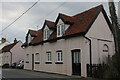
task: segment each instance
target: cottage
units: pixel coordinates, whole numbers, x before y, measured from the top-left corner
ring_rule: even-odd
[[[78,75],[86,77],[87,75],[87,64],[96,64],[106,62],[106,60],[108,56],[112,56],[114,53],[114,49],[113,36],[112,34],[110,22],[104,9],[102,5],[100,5],[98,6],[78,14],[74,15],[75,16],[70,16],[60,13],[57,18],[55,22],[45,20],[45,22],[42,29],[35,31],[37,30],[29,30],[26,37],[26,42],[21,46],[24,47],[26,57],[25,58],[25,62],[24,69],[39,71],[55,73],[70,75]]]
[[[0,66],[2,66],[2,49],[3,47],[8,45],[9,44],[11,43],[5,39],[7,38],[2,38],[0,41]]]
[[[24,49],[20,47],[22,46],[20,45],[24,44],[20,41],[17,41],[15,37],[15,39],[14,42],[8,45],[3,47],[2,50],[2,63],[3,65],[6,64],[12,65],[11,64],[18,61],[19,60],[23,60],[24,58]]]

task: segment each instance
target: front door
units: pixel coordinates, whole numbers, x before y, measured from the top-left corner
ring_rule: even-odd
[[[32,70],[34,70],[34,54],[32,54]]]
[[[77,50],[73,50],[71,51],[72,53],[72,74],[75,75],[80,75],[81,77],[81,69],[80,56],[80,50],[78,48]]]

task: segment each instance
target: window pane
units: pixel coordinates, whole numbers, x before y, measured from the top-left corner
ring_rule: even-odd
[[[62,56],[63,58],[62,53],[63,52],[57,52],[57,61],[62,61],[63,60]]]
[[[61,29],[61,33],[63,36],[64,32],[64,24],[62,24]]]
[[[58,37],[60,34],[60,24],[58,27]]]
[[[44,39],[46,39],[46,31],[44,31]]]
[[[60,61],[60,55],[58,51],[58,61]]]
[[[47,52],[47,61],[49,61],[49,54]]]
[[[62,52],[60,52],[61,56],[61,62],[62,60]]]
[[[46,35],[47,33],[47,40],[49,37],[49,31],[48,29]]]
[[[51,62],[51,52],[49,55],[50,60]]]
[[[74,51],[73,54],[73,63],[80,63],[80,52],[78,51]]]
[[[38,54],[37,52],[35,57],[36,61],[40,61],[39,57],[40,59],[39,54],[39,52]]]
[[[47,61],[51,61],[51,52],[46,52],[47,54]]]

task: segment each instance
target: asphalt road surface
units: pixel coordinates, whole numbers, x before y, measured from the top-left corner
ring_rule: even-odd
[[[84,80],[84,78],[82,78],[79,76],[69,76],[57,74],[48,73],[40,72],[31,71],[19,69],[3,69],[2,72],[2,80]]]

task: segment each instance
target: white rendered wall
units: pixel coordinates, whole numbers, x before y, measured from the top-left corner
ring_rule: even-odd
[[[92,42],[92,63],[97,64],[95,63],[100,63],[102,58],[100,57],[103,55],[105,55],[103,51],[103,45],[106,44],[109,46],[109,55],[113,55],[114,53],[114,47],[113,40],[113,36],[107,23],[102,13],[103,12],[101,12],[93,24],[92,27],[91,27],[86,35],[86,36],[90,38]]]

